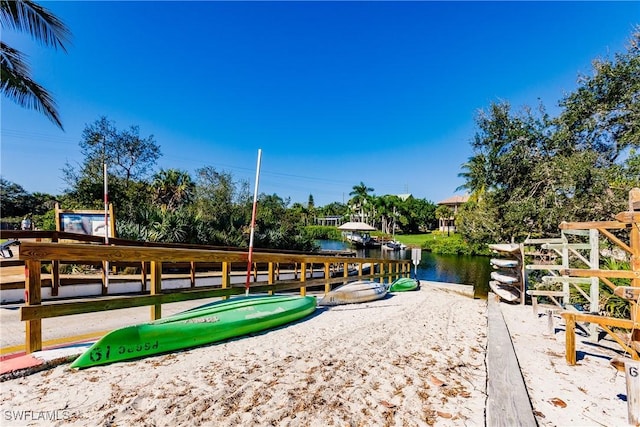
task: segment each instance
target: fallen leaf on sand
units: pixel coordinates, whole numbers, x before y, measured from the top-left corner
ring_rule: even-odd
[[[452,414],[445,412],[437,411],[438,416],[442,417],[440,418],[444,418],[448,419],[452,418]]]
[[[433,384],[438,387],[444,386],[445,382],[432,375],[431,375],[430,379]]]
[[[553,405],[561,408],[565,408],[567,405],[564,401],[559,398],[556,397],[549,400]]]
[[[383,400],[380,403],[387,408],[392,409],[396,407],[396,405]]]

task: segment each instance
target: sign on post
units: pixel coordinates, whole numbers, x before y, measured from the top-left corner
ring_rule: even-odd
[[[411,258],[414,265],[414,275],[416,279],[417,277],[417,267],[419,264],[421,260],[421,256],[422,250],[419,248],[412,248]]]

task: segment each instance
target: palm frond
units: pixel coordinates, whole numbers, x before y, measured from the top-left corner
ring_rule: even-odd
[[[63,130],[63,126],[57,111],[53,98],[46,89],[31,79],[28,65],[19,51],[11,48],[0,41],[0,92],[8,98],[13,100],[19,105],[26,108],[33,109],[42,113]]]
[[[69,43],[71,36],[71,32],[62,21],[45,8],[30,0],[0,0],[0,21],[2,27],[6,27],[19,31],[23,31],[29,34],[37,41],[45,45],[64,50],[66,52],[65,44]]]

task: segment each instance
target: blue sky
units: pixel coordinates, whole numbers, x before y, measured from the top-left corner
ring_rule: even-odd
[[[104,114],[121,130],[137,124],[143,137],[153,135],[163,154],[156,168],[177,168],[195,174],[195,170],[208,165],[253,183],[258,149],[262,148],[261,193],[274,194],[305,204],[311,194],[317,206],[348,200],[353,186],[362,182],[375,189],[375,195],[408,193],[436,202],[453,195],[461,182],[461,166],[472,154],[470,142],[475,132],[474,116],[493,102],[507,100],[516,108],[537,105],[540,99],[551,113],[557,112],[557,101],[576,88],[579,74],[591,74],[591,60],[621,52],[640,19],[640,2],[205,2],[83,2],[67,1],[42,3],[67,24],[74,35],[67,53],[44,48],[22,35],[3,30],[3,40],[29,54],[34,78],[54,94],[65,129],[64,133],[39,113],[21,108],[2,97],[0,172],[4,178],[21,185],[28,191],[60,194],[65,188],[61,171],[67,161],[73,165],[83,160],[78,148],[83,129]]]

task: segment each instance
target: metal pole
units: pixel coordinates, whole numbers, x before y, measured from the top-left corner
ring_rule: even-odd
[[[257,202],[259,181],[259,177],[261,161],[261,149],[259,149],[258,152],[257,164],[254,193],[252,213],[250,236],[249,247],[247,270],[245,289],[245,292],[248,297],[249,291],[251,270],[253,258],[253,248],[254,238],[255,224],[257,208]]]
[[[104,239],[105,245],[109,245],[108,228],[108,211],[109,213],[108,204],[108,197],[107,164],[105,160],[104,165],[104,234]],[[105,288],[108,288],[109,280],[109,261],[105,261]]]

